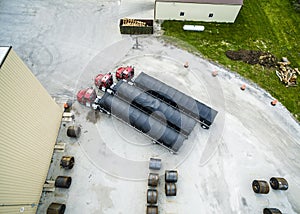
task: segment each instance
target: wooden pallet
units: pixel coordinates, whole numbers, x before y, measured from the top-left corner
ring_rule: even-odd
[[[46,180],[43,187],[43,191],[46,192],[54,192],[55,190],[55,181],[51,180]]]
[[[73,120],[74,116],[74,114],[70,112],[64,112],[62,116],[62,122],[71,122]]]
[[[60,152],[61,153],[65,151],[65,145],[67,144],[63,143],[57,143],[56,145],[55,143],[54,151],[56,152]]]

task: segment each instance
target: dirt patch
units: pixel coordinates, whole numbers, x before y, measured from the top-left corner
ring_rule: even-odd
[[[99,111],[90,110],[87,115],[86,118],[86,120],[95,124],[100,119],[100,115]]]
[[[260,64],[261,65],[269,68],[274,67],[276,66],[277,60],[275,56],[270,53],[266,52],[259,51],[253,50],[239,50],[237,51],[229,50],[225,52],[225,53],[227,57],[233,60],[239,60],[252,65],[256,64]]]

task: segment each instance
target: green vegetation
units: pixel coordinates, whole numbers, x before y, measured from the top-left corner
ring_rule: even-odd
[[[300,14],[295,7],[293,1],[289,0],[256,0],[250,1],[244,0],[244,4],[236,21],[234,24],[209,23],[197,22],[165,21],[162,25],[165,39],[170,40],[177,45],[190,51],[195,51],[199,52],[205,57],[217,62],[251,80],[266,90],[273,96],[286,106],[287,108],[299,121],[300,117],[300,77],[298,74],[298,86],[286,88],[284,84],[280,82],[275,73],[275,69],[266,69],[259,65],[250,65],[240,61],[233,61],[226,57],[225,51],[230,50],[238,50],[240,49],[268,51],[274,55],[279,59],[286,56],[291,62],[291,67],[296,67],[300,68]],[[183,24],[205,25],[205,32],[187,32],[182,30]]]

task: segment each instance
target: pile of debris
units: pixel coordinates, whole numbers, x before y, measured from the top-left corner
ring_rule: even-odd
[[[276,57],[270,53],[265,53],[259,57],[259,64],[265,67],[269,68],[276,67],[277,61]]]
[[[225,52],[225,53],[227,57],[233,60],[240,60],[251,65],[258,64],[268,68],[276,68],[276,74],[279,78],[281,82],[282,82],[287,86],[285,87],[293,86],[297,86],[297,75],[300,75],[300,72],[298,68],[294,68],[290,67],[290,63],[288,59],[286,57],[282,57],[282,58],[280,62],[278,62],[275,56],[268,52],[257,51],[253,50],[239,50],[237,51],[229,50]]]
[[[285,57],[283,57],[281,61],[277,63],[278,67],[277,71],[276,69],[276,74],[279,78],[281,82],[282,82],[287,86],[285,87],[293,86],[297,86],[297,75],[300,75],[300,72],[298,68],[292,68],[289,66],[290,64],[289,60]]]
[[[276,65],[277,60],[275,56],[270,53],[266,52],[251,50],[239,50],[237,51],[229,50],[225,52],[225,53],[227,57],[233,60],[240,60],[251,65],[258,64],[269,68],[277,66]]]

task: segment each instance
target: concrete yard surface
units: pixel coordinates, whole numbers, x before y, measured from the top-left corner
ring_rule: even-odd
[[[274,98],[268,93],[234,73],[204,59],[168,44],[161,39],[158,34],[146,36],[133,36],[121,35],[118,28],[119,18],[132,17],[144,11],[148,14],[153,10],[154,2],[126,0],[122,1],[66,0],[68,1],[16,0],[14,1],[0,1],[1,45],[12,45],[17,52],[51,95],[60,103],[72,98],[74,102],[72,110],[76,119],[72,122],[62,124],[57,142],[66,142],[65,154],[75,156],[75,167],[69,171],[60,169],[59,160],[63,154],[55,152],[47,179],[54,179],[59,175],[72,175],[72,183],[69,189],[57,189],[52,193],[43,193],[37,213],[46,213],[47,208],[51,202],[66,203],[66,214],[98,213],[112,214],[135,213],[146,213],[146,199],[149,157],[157,157],[162,159],[162,169],[158,172],[160,176],[158,203],[159,213],[170,214],[251,213],[261,213],[265,207],[276,207],[284,213],[300,213],[300,158],[300,126],[280,102],[275,107],[269,104]],[[161,146],[152,143],[150,139],[112,116],[96,112],[76,102],[76,92],[83,88],[94,87],[93,78],[99,73],[113,72],[122,65],[133,65],[137,74],[144,72],[168,84],[217,110],[218,114],[209,130],[202,129],[198,123],[177,154],[173,154]],[[254,179],[268,180],[273,177],[283,177],[289,182],[288,191],[276,191],[272,189],[267,195],[254,194],[251,185]],[[166,197],[164,191],[164,173],[165,169],[178,169],[177,197]],[[67,127],[74,124],[81,126],[81,136],[77,139],[70,139],[66,134]],[[212,71],[218,71],[218,77],[212,77]],[[246,90],[240,90],[241,84],[246,84]],[[184,62],[189,62],[189,68],[184,68]],[[140,46],[135,49],[136,37]]]

